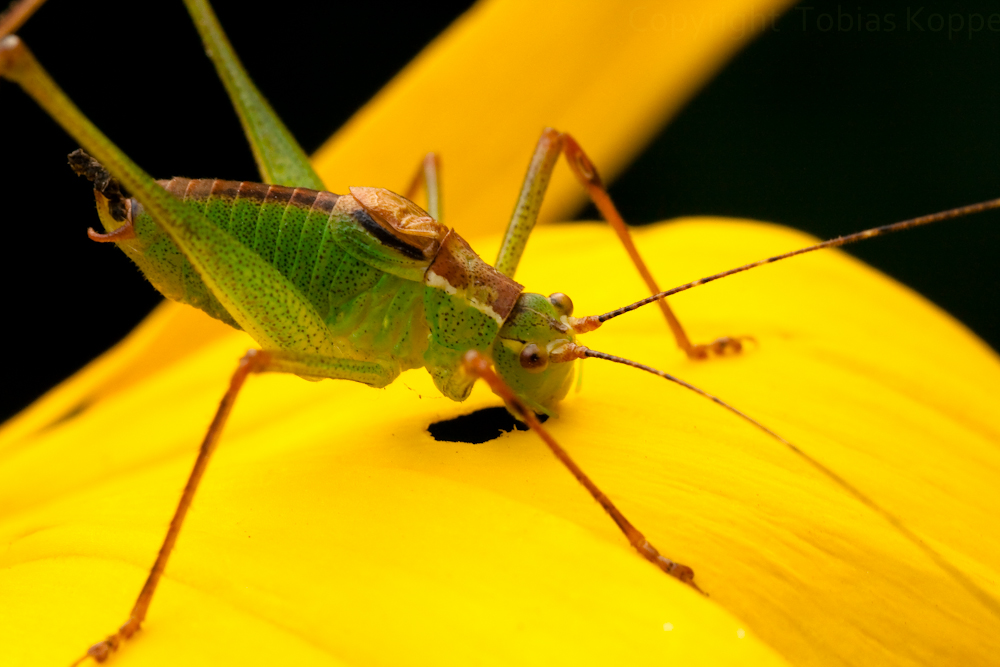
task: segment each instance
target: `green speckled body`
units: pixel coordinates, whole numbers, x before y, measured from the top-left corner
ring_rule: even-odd
[[[474,296],[440,285],[425,285],[425,275],[433,260],[409,245],[385,234],[385,222],[375,220],[350,194],[342,196],[313,190],[209,179],[199,180],[177,178],[159,183],[187,206],[202,212],[214,229],[221,230],[276,270],[309,305],[326,328],[328,345],[314,353],[377,363],[388,371],[389,381],[405,369],[425,366],[444,395],[462,401],[471,389],[472,379],[458,372],[463,354],[473,348],[489,355],[503,320],[485,311]],[[239,320],[220,301],[173,239],[147,214],[140,203],[133,198],[130,209],[137,238],[118,243],[162,294],[174,300],[191,305],[239,329]],[[104,212],[101,217],[108,229],[119,226]],[[462,258],[467,264],[484,263],[474,254]],[[292,352],[313,352],[297,346]],[[261,304],[246,304],[248,308],[258,308]]]

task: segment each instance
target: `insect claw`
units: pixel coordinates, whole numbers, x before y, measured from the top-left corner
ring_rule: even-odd
[[[694,583],[694,570],[687,566],[676,562],[664,556],[647,540],[637,533],[634,540],[630,535],[630,540],[641,556],[656,566],[668,575],[693,588],[703,595],[708,595]]]
[[[667,573],[684,583],[690,586],[704,595],[708,595],[700,589],[694,581],[694,572],[692,568],[675,562],[660,555],[659,558],[669,564],[666,569]]]
[[[740,354],[743,350],[743,341],[748,341],[753,342],[756,346],[756,340],[751,336],[724,336],[706,344],[701,344],[693,345],[689,356],[698,359],[703,359],[707,358],[711,355],[720,356],[725,356],[729,354]]]
[[[686,565],[682,565],[678,563],[674,563],[680,571],[676,574],[671,575],[675,577],[685,584],[686,584],[708,598],[708,593],[700,589],[696,583],[694,583],[694,571]]]
[[[116,650],[116,645],[110,640],[115,636],[113,636],[106,640],[98,643],[89,648],[87,652],[87,657],[92,657],[96,662],[101,663],[105,662],[110,655]]]
[[[118,647],[120,643],[118,635],[109,635],[106,639],[91,646],[86,653],[69,666],[76,667],[89,658],[93,658],[96,663],[104,663],[108,658]]]
[[[687,352],[687,356],[691,359],[698,360],[703,360],[709,358],[709,347],[704,344],[697,344],[692,346]]]
[[[92,658],[96,663],[103,663],[109,658],[111,654],[118,650],[122,642],[128,639],[140,629],[140,622],[133,616],[124,624],[119,629],[115,634],[109,636],[104,640],[93,645],[87,650],[86,654],[73,663],[70,667],[75,667],[88,658]]]

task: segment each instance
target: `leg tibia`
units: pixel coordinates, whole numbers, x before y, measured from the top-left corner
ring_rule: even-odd
[[[538,142],[523,183],[513,215],[508,225],[495,268],[509,277],[513,277],[529,236],[537,220],[539,211],[552,171],[560,153],[564,153],[571,170],[586,189],[591,200],[615,231],[651,293],[656,294],[661,291],[634,244],[625,222],[614,205],[595,167],[579,145],[569,134],[546,128]],[[692,359],[701,359],[713,354],[739,353],[741,346],[738,338],[725,337],[708,344],[692,344],[679,321],[664,299],[659,299],[658,304],[679,347]]]
[[[305,376],[355,380],[376,386],[384,386],[394,378],[392,370],[371,362],[303,355],[291,353],[250,350],[240,361],[199,449],[198,455],[153,566],[126,622],[117,632],[91,647],[78,663],[90,656],[99,662],[103,662],[140,628],[179,534],[189,508],[238,395],[250,373],[276,372],[291,373]]]
[[[477,351],[473,350],[466,353],[463,362],[464,370],[472,376],[483,379],[498,396],[502,398],[545,443],[559,460],[588,491],[597,502],[602,506],[640,555],[667,574],[702,592],[693,581],[694,573],[691,568],[673,561],[663,556],[626,518],[611,501],[570,457],[541,424],[534,414],[502,379],[494,372],[486,358]]]

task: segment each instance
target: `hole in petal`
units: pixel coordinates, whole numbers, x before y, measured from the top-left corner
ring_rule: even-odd
[[[481,444],[497,438],[504,433],[516,430],[527,431],[529,426],[514,418],[504,407],[492,407],[478,410],[472,413],[434,423],[428,427],[428,431],[437,441],[462,442],[473,444]],[[538,418],[543,422],[547,419],[547,415],[543,415]]]

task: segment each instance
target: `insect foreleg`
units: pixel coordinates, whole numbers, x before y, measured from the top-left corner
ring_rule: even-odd
[[[571,135],[546,127],[536,146],[514,212],[508,226],[494,267],[509,277],[513,277],[538,215],[551,174],[560,153],[564,154],[573,173],[586,189],[591,200],[615,231],[651,293],[656,294],[660,289],[634,244],[625,222],[614,205],[595,167]],[[661,299],[658,304],[678,345],[690,359],[705,359],[712,353],[721,355],[731,352],[739,352],[742,348],[741,340],[746,337],[722,337],[708,344],[695,344],[691,342],[676,316],[665,301]]]
[[[676,562],[662,555],[646,538],[639,530],[634,527],[611,501],[570,457],[541,424],[534,413],[492,369],[486,357],[476,350],[471,350],[463,357],[463,369],[468,374],[485,381],[494,393],[504,400],[518,415],[545,443],[559,460],[587,490],[609,515],[639,554],[667,574],[703,593],[694,582],[694,571],[689,567]]]
[[[536,223],[541,205],[554,167],[564,145],[563,134],[551,128],[546,128],[539,139],[529,164],[515,208],[506,230],[494,267],[508,277],[513,278],[531,232]]]

